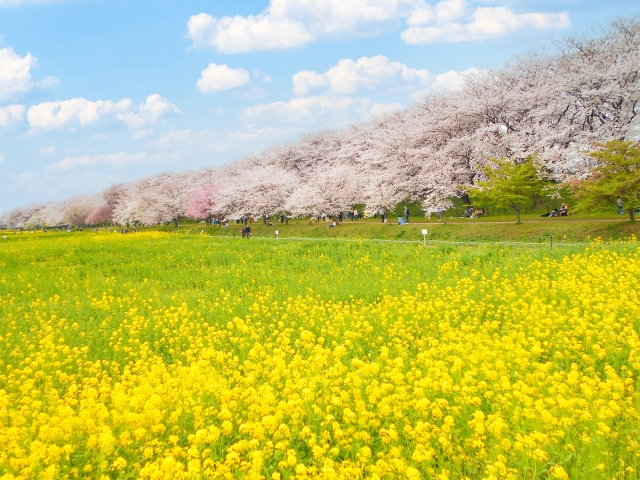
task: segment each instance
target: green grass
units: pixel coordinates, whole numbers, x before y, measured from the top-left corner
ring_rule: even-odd
[[[288,224],[275,223],[268,227],[260,221],[251,224],[253,237],[274,237],[277,229],[280,238],[285,239],[289,237],[304,238],[362,238],[415,241],[422,241],[422,230],[426,228],[429,232],[427,240],[490,242],[509,241],[543,243],[549,242],[551,236],[558,242],[588,242],[593,239],[614,240],[640,235],[640,221],[633,224],[627,221],[625,217],[599,214],[594,216],[578,215],[559,218],[545,218],[535,214],[522,215],[523,223],[517,226],[512,216],[496,216],[477,219],[447,219],[443,222],[438,222],[435,218],[413,217],[408,225],[399,226],[396,219],[387,224],[382,224],[380,220],[366,219],[354,222],[348,220],[341,222],[336,228],[327,228],[328,223],[311,223],[306,219],[291,219]],[[208,235],[234,237],[240,237],[241,225],[233,223],[227,228],[202,224],[184,222],[179,229],[172,225],[145,227],[139,231],[154,231],[179,232],[185,234],[197,234],[203,232]]]

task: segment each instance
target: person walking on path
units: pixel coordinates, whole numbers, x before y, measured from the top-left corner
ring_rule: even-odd
[[[620,215],[624,214],[624,211],[622,199],[619,197],[616,202],[618,209],[618,214]]]
[[[382,223],[385,223],[386,210],[383,208],[381,208],[380,211],[381,219]]]
[[[408,225],[409,221],[410,211],[408,207],[405,204],[404,209],[405,223],[407,223]]]

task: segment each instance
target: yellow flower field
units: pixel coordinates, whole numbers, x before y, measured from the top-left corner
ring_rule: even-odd
[[[115,478],[382,479],[637,478],[640,465],[640,416],[636,389],[640,367],[640,250],[636,244],[591,247],[573,251],[506,250],[493,246],[459,249],[364,243],[334,244],[238,241],[156,234],[30,238],[3,243],[0,255],[0,479]]]

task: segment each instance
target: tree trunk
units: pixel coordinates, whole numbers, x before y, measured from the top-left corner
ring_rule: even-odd
[[[514,208],[516,212],[517,220],[517,224],[519,224],[521,223],[520,216],[520,209],[519,205],[515,205]]]
[[[471,200],[468,194],[469,193],[465,193],[460,197],[465,205],[469,205],[471,204]]]
[[[178,219],[176,218],[174,218],[173,221],[176,228],[178,227]]]
[[[635,222],[635,212],[633,207],[631,208],[629,208],[629,214],[630,220],[631,222]]]
[[[541,196],[539,194],[535,194],[533,197],[533,200],[534,208],[538,208],[542,206],[543,204]]]

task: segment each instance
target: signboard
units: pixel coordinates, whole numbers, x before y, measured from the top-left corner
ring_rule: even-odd
[[[427,235],[428,234],[428,230],[426,229],[422,229],[422,233],[423,235]]]

